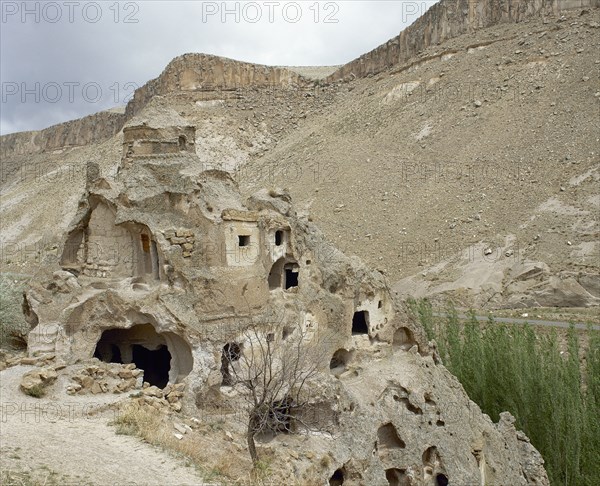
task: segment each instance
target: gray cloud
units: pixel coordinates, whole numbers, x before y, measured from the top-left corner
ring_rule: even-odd
[[[134,88],[157,76],[172,58],[187,52],[202,52],[250,62],[274,65],[332,65],[345,63],[395,36],[435,2],[431,0],[405,1],[263,1],[221,2],[184,1],[90,2],[84,1],[28,2],[1,0],[2,15],[0,30],[0,74],[2,85],[0,133],[40,129],[51,125],[124,104]]]

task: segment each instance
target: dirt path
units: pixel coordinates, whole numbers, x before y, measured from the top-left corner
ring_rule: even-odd
[[[21,376],[32,367],[16,366],[0,372],[0,396],[1,406],[0,429],[0,470],[26,475],[40,484],[83,485],[154,485],[158,486],[207,485],[216,483],[205,483],[192,467],[186,467],[183,461],[133,437],[115,434],[115,428],[107,425],[115,412],[111,411],[89,414],[94,410],[123,398],[118,395],[90,396],[67,396],[58,391],[55,395],[38,399],[26,396],[18,390]],[[58,382],[55,389],[62,388]]]

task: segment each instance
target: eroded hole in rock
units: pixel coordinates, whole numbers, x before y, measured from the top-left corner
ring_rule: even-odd
[[[445,474],[438,474],[436,477],[436,486],[447,486],[449,483],[449,481]]]
[[[369,320],[369,315],[368,311],[358,311],[354,313],[352,323],[352,334],[355,335],[368,334],[369,330],[368,326]]]
[[[436,446],[432,446],[425,450],[422,456],[423,468],[423,475],[424,479],[427,483],[432,482],[437,486],[448,486],[448,480],[442,460]]]
[[[338,349],[334,354],[330,362],[330,367],[331,373],[337,376],[343,373],[346,369],[346,367],[349,362],[351,358],[351,353],[345,349]]]
[[[421,415],[422,415],[422,410],[418,407],[417,407],[410,403],[408,397],[401,397],[397,395],[394,395],[393,398],[396,401],[404,404],[407,410],[414,414]]]
[[[405,327],[401,327],[394,332],[393,339],[393,346],[404,350],[408,350],[413,346],[417,344],[415,339],[411,330]]]
[[[377,444],[377,448],[380,452],[391,449],[404,449],[406,445],[403,440],[399,437],[397,430],[392,423],[388,423],[380,426],[377,433],[378,439]]]
[[[406,470],[402,469],[394,468],[390,468],[385,471],[386,478],[390,486],[407,486],[410,484],[409,479],[406,474]]]
[[[339,486],[344,484],[344,471],[341,469],[337,469],[333,474],[329,480],[329,485],[332,486]]]
[[[221,359],[222,386],[231,386],[233,383],[233,379],[231,375],[231,371],[230,366],[240,359],[241,355],[241,350],[240,346],[236,343],[228,343],[223,347]]]
[[[187,375],[193,367],[193,359],[189,345],[178,335],[171,333],[158,334],[152,324],[140,324],[127,329],[110,329],[104,331],[96,345],[94,356],[102,361],[127,364],[132,363],[144,371],[143,380],[162,389],[170,382],[176,383]]]
[[[427,465],[432,466],[437,462],[439,462],[439,459],[437,449],[434,445],[425,450],[422,456],[422,461],[424,465]]]
[[[179,136],[178,139],[178,146],[180,151],[185,151],[186,149],[186,137],[184,136]]]

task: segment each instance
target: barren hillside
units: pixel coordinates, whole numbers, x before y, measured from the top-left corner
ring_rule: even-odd
[[[255,159],[247,166],[245,185],[251,188],[264,184],[264,174],[277,173],[276,184],[288,186],[294,198],[310,207],[311,215],[346,253],[356,253],[388,274],[391,281],[420,272],[461,252],[471,261],[491,249],[483,265],[489,269],[510,254],[510,261],[525,258],[546,261],[553,273],[564,272],[597,274],[599,261],[598,234],[600,145],[598,127],[600,61],[595,48],[600,39],[598,10],[586,12],[571,12],[553,20],[538,20],[509,25],[503,24],[429,48],[407,65],[342,85],[334,108],[296,131],[262,159]],[[456,279],[458,274],[443,277]]]
[[[449,291],[479,305],[594,305],[600,295],[598,280],[599,256],[598,234],[600,146],[598,128],[600,63],[596,48],[600,39],[600,17],[598,8],[577,9],[480,28],[426,48],[411,58],[372,75],[350,81],[314,82],[284,68],[270,68],[200,55],[185,55],[174,60],[160,77],[138,90],[124,118],[143,111],[149,103],[159,111],[170,106],[197,129],[196,151],[207,168],[224,168],[233,172],[246,194],[260,187],[284,186],[344,252],[358,255],[387,274],[390,284],[402,280],[398,291],[417,295]],[[112,136],[125,115],[111,114],[79,123],[64,124],[36,134],[19,134],[2,137],[2,263],[9,271],[34,272],[36,261],[53,252],[58,239],[75,212],[88,161],[98,162],[105,173],[115,172],[120,156],[122,133]],[[533,286],[559,298],[520,297]],[[514,265],[536,266],[533,280]],[[321,76],[332,69],[302,69],[297,72]],[[527,281],[512,288],[518,297],[504,291],[516,281]]]

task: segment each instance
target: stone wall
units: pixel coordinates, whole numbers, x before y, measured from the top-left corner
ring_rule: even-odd
[[[426,48],[455,37],[504,22],[519,22],[531,17],[554,15],[565,9],[589,7],[600,7],[600,0],[442,0],[434,5],[423,15],[398,35],[384,44],[346,64],[327,78],[326,82],[332,82],[376,74],[396,65],[404,63]]]

